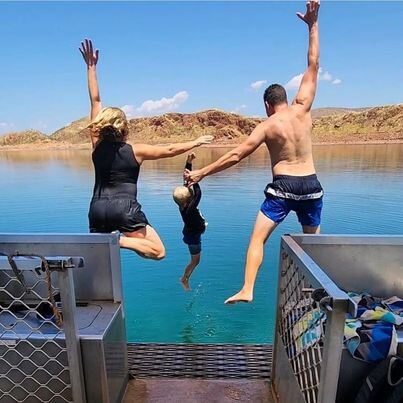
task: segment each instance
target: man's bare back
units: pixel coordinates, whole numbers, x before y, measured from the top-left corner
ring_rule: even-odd
[[[270,156],[273,175],[286,175],[301,176],[314,174],[315,170],[312,153],[312,144],[311,139],[312,121],[310,112],[305,112],[297,105],[291,105],[276,113],[263,122],[265,134],[265,142],[269,152]]]

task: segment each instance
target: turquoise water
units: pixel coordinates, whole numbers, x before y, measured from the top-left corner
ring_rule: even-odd
[[[203,194],[201,209],[210,224],[203,238],[203,252],[201,265],[197,268],[191,280],[192,292],[184,292],[178,280],[188,259],[187,249],[181,240],[181,223],[179,214],[171,198],[171,190],[180,183],[184,157],[144,163],[140,177],[139,198],[150,221],[161,235],[167,247],[167,258],[160,262],[144,260],[127,251],[122,252],[123,279],[128,335],[130,341],[153,342],[259,343],[272,341],[276,295],[276,275],[280,234],[300,232],[296,217],[291,216],[276,231],[267,244],[264,263],[259,274],[253,303],[225,306],[223,301],[238,290],[242,284],[245,253],[252,226],[263,196],[262,190],[270,178],[267,151],[260,148],[255,154],[231,169],[206,179],[201,183]],[[403,145],[388,145],[344,146],[317,146],[314,150],[318,174],[326,193],[323,214],[322,233],[403,234]],[[93,174],[89,151],[0,152],[0,232],[87,232],[87,211],[93,183]],[[214,160],[225,152],[225,148],[197,149],[196,167]]]

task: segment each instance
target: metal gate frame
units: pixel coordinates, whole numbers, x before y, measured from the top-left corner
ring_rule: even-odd
[[[71,389],[72,401],[77,402],[86,402],[80,343],[75,318],[76,301],[74,292],[73,269],[82,266],[82,259],[63,257],[44,257],[50,273],[56,273],[58,282],[58,288],[51,286],[51,293],[59,292],[63,309],[62,316],[62,323],[56,323],[55,314],[50,318],[43,317],[37,310],[40,304],[49,304],[49,300],[39,292],[40,286],[45,284],[44,274],[39,271],[44,262],[40,257],[25,255],[25,251],[19,250],[10,261],[6,256],[1,257],[3,277],[8,281],[0,287],[0,292],[12,299],[8,306],[3,305],[0,314],[12,317],[13,323],[0,326],[0,343],[6,350],[0,357],[0,361],[10,367],[3,379],[12,382],[14,381],[6,376],[13,371],[21,371],[20,364],[14,365],[11,359],[7,360],[7,356],[21,357],[26,362],[37,368],[32,374],[25,374],[27,378],[34,383],[41,384],[34,376],[41,370],[46,372],[45,366],[39,366],[31,357],[39,353],[52,360],[41,348],[50,343],[59,347],[60,351],[57,356],[63,353],[67,354],[67,365],[56,375],[47,372],[51,380],[56,379],[65,384],[65,389]],[[19,398],[13,395],[14,386],[10,391],[2,390],[2,398],[8,397],[16,401],[29,401],[30,397],[34,397],[39,388],[33,391],[28,390],[18,383],[17,388],[28,396]],[[31,315],[40,316],[41,325],[37,327],[32,327],[27,319]],[[26,313],[21,317],[15,315],[11,307],[16,304],[21,305]],[[24,344],[34,351],[25,357],[17,349]],[[64,371],[68,371],[70,385],[57,377]],[[41,331],[47,327],[56,332],[47,341],[46,334]],[[33,274],[31,287],[24,280],[24,272]],[[36,307],[30,307],[25,300],[33,296],[37,303]],[[29,330],[26,334],[20,335],[15,329],[19,326]],[[39,347],[32,342],[32,337],[44,340],[44,342],[39,342]],[[47,386],[48,382],[44,385],[39,386],[53,393],[52,389]],[[65,339],[65,348],[56,342]],[[7,286],[13,283],[14,287],[12,291]],[[18,293],[12,293],[18,289]]]
[[[281,239],[279,271],[277,313],[272,378],[273,388],[280,402],[293,402],[321,403],[334,402],[336,398],[342,350],[345,319],[345,313],[350,312],[353,316],[357,308],[344,291],[340,290],[337,286],[296,242],[291,235],[283,235]]]

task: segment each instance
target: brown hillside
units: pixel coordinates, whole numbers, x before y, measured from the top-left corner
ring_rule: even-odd
[[[200,112],[188,114],[170,113],[164,115],[146,118],[135,118],[129,120],[129,139],[135,142],[164,143],[188,140],[206,134],[214,134],[216,144],[236,144],[244,139],[262,119],[242,116],[217,110],[207,110]],[[394,105],[379,107],[358,109],[353,111],[341,108],[322,108],[313,112],[314,121],[313,136],[313,143],[338,143],[403,141],[403,105]],[[25,144],[49,144],[53,147],[65,147],[71,145],[89,147],[89,131],[85,129],[89,122],[89,118],[82,118],[57,131],[50,136],[32,130],[16,133],[11,133],[0,138],[0,146],[21,146]]]
[[[26,131],[16,132],[10,133],[0,137],[0,146],[19,145],[30,144],[47,143],[51,143],[54,141],[46,135],[38,131],[32,130],[28,130]]]
[[[248,135],[261,120],[256,118],[251,118],[216,110],[209,110],[191,114],[171,113],[156,117],[131,119],[129,125],[130,134],[128,138],[137,141],[160,142],[181,140],[195,138],[202,135],[213,134],[217,142],[236,142]]]
[[[63,142],[72,144],[85,143],[90,143],[89,133],[85,129],[90,122],[89,118],[85,117],[75,121],[53,133],[50,137],[55,140],[59,142]]]
[[[315,119],[321,118],[327,116],[339,115],[343,115],[352,112],[361,112],[369,109],[371,108],[347,108],[329,107],[325,107],[323,108],[317,108],[312,110],[311,115],[312,113],[312,118]]]
[[[391,106],[386,106],[370,108],[360,112],[352,112],[341,115],[329,116],[324,117],[314,120],[313,139],[314,142],[350,142],[373,141],[390,141],[403,140],[403,105],[395,105]]]
[[[134,118],[129,120],[129,140],[153,143],[177,141],[182,141],[185,139],[195,138],[201,135],[214,134],[216,141],[223,142],[236,142],[240,139],[248,135],[261,120],[259,119],[246,117],[217,110],[209,110],[190,114],[170,113],[159,116],[143,118]],[[88,118],[82,118],[55,132],[51,137],[52,139],[63,142],[76,144],[89,142],[89,132],[85,129],[89,122]]]

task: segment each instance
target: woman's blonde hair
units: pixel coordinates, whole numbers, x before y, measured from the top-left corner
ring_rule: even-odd
[[[88,126],[89,129],[93,131],[95,135],[99,136],[102,140],[107,137],[119,141],[125,140],[128,134],[128,124],[127,119],[125,113],[121,109],[114,107],[105,107],[100,111],[92,122]]]
[[[185,205],[188,201],[191,198],[192,194],[189,188],[185,186],[179,186],[174,189],[173,194],[173,198],[176,203],[181,207]]]

